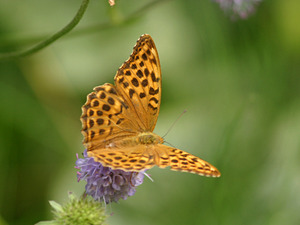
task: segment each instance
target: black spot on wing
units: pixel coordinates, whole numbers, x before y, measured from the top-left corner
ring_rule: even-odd
[[[157,65],[157,62],[155,58],[151,59],[150,58],[150,62],[156,65]]]
[[[105,104],[102,106],[102,109],[105,111],[109,111],[111,108],[109,105]]]
[[[132,89],[129,89],[129,94],[130,98],[132,98],[134,93],[136,92]]]
[[[137,79],[135,78],[134,77],[131,81],[132,84],[136,87],[140,86],[139,85],[139,83]]]
[[[106,95],[103,91],[100,95],[101,100],[102,99],[105,99],[106,97]]]
[[[151,97],[149,101],[154,101],[156,103],[160,102],[154,97],[152,97],[152,99]]]
[[[99,101],[97,100],[95,100],[91,103],[93,103],[93,107],[99,106]]]
[[[143,76],[143,72],[140,70],[138,70],[136,74],[139,78],[142,78]]]
[[[146,68],[145,68],[144,72],[147,77],[148,77],[149,73],[150,73],[148,69]]]
[[[122,77],[117,81],[120,83],[122,83],[124,81],[124,77]]]
[[[97,122],[98,125],[102,125],[104,122],[104,120],[100,118],[98,118],[96,122]]]
[[[142,98],[146,97],[146,94],[143,92],[142,91],[139,95],[141,99]]]
[[[115,89],[113,88],[111,88],[108,92],[112,94],[117,95],[117,93]]]
[[[157,110],[157,107],[152,106],[149,102],[148,107],[149,107],[153,109],[153,110]]]
[[[147,60],[148,58],[146,54],[144,52],[142,55],[143,60]]]
[[[150,87],[149,92],[150,95],[155,95],[159,93],[159,86],[156,90],[152,87]]]
[[[141,83],[143,87],[146,87],[148,84],[148,80],[146,79],[144,79]]]

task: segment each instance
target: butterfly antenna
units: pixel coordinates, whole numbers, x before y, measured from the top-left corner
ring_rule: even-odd
[[[176,148],[175,146],[170,143],[166,141],[163,142],[166,143],[170,145],[171,147]]]
[[[183,114],[187,112],[187,110],[184,110],[177,118],[173,123],[168,130],[164,136],[163,134],[163,137],[161,138],[163,138],[169,133],[176,123],[183,115]]]

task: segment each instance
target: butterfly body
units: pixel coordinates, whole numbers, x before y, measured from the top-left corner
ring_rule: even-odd
[[[83,142],[87,149],[88,155],[106,166],[116,169],[121,169],[127,171],[143,171],[151,168],[156,165],[162,168],[170,166],[172,170],[195,173],[200,175],[217,177],[221,174],[214,166],[203,160],[184,151],[163,144],[165,139],[153,133],[159,113],[161,97],[161,72],[158,54],[153,40],[150,35],[145,34],[140,37],[136,44],[130,57],[119,69],[115,77],[115,85],[107,83],[94,88],[94,92],[89,94],[86,102],[82,108],[82,133],[85,137]]]
[[[138,135],[138,137],[137,142],[141,144],[147,145],[152,144],[162,144],[164,142],[163,138],[162,138],[158,135],[155,134],[151,132],[145,132]]]
[[[104,147],[108,149],[114,148],[133,147],[139,145],[151,145],[162,144],[164,141],[165,140],[158,135],[157,135],[151,132],[142,132],[144,133],[140,133],[135,136],[126,137],[109,143]]]

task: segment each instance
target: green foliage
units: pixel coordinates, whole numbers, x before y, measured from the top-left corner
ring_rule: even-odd
[[[215,165],[222,174],[220,180],[154,168],[148,172],[155,182],[144,182],[133,197],[112,206],[113,216],[108,219],[110,225],[117,224],[165,224],[246,224],[296,225],[300,222],[299,207],[300,197],[298,175],[300,160],[300,65],[300,37],[298,25],[300,5],[298,0],[280,1],[262,1],[255,13],[246,20],[233,21],[221,11],[217,4],[209,0],[202,1],[186,0],[161,1],[117,0],[114,8],[110,8],[107,1],[91,1],[80,23],[69,33],[40,51],[23,58],[0,62],[0,175],[2,179],[0,187],[0,210],[3,223],[20,225],[31,224],[52,218],[47,200],[63,201],[66,191],[71,190],[80,194],[85,188],[76,182],[75,154],[83,152],[80,120],[81,110],[87,95],[93,87],[107,82],[111,83],[118,68],[128,57],[135,42],[142,33],[149,33],[156,43],[162,67],[162,105],[155,132],[162,136],[184,108],[188,110],[165,139],[174,146],[192,153]],[[29,49],[66,26],[78,10],[81,1],[52,1],[18,0],[0,4],[0,50],[3,54]]]
[[[91,199],[83,198],[78,199],[74,194],[70,193],[69,196],[69,202],[62,206],[54,201],[50,201],[50,204],[54,210],[55,219],[52,221],[47,221],[39,222],[37,225],[55,224],[60,225],[80,225],[84,224],[97,225],[104,225],[106,220],[105,209],[102,204],[102,203],[95,201]]]

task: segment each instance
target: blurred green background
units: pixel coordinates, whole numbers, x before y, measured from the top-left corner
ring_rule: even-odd
[[[83,152],[80,117],[82,106],[93,87],[107,82],[111,83],[118,68],[129,56],[136,41],[141,34],[148,33],[154,38],[160,57],[163,77],[162,105],[155,133],[163,135],[183,110],[189,111],[176,124],[166,138],[169,143],[204,159],[216,166],[222,174],[221,178],[210,178],[155,168],[149,171],[155,182],[146,178],[133,197],[108,207],[108,212],[113,214],[107,222],[111,225],[231,224],[269,224],[276,225],[300,223],[300,30],[300,2],[296,0],[265,0],[258,7],[256,13],[245,20],[234,21],[221,10],[217,4],[209,0],[184,0],[162,1],[142,12],[140,16],[124,24],[118,23],[151,1],[128,0],[118,1],[112,10],[105,0],[93,0],[90,4],[81,22],[73,31],[42,51],[19,60],[0,62],[0,217],[1,224],[31,224],[52,218],[49,200],[54,200],[60,203],[67,201],[68,190],[80,195],[84,190],[84,182],[76,183],[75,154]],[[43,37],[54,33],[68,23],[75,14],[81,1],[24,0],[0,1],[0,51],[5,52],[26,48],[37,42],[36,37]]]

